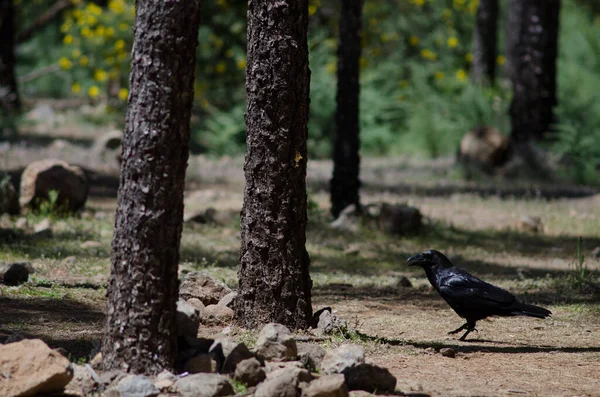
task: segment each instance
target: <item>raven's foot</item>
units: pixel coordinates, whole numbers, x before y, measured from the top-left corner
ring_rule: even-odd
[[[449,335],[455,334],[463,330],[468,329],[469,325],[467,322],[460,327],[455,330],[448,332]]]
[[[478,331],[474,326],[470,327],[471,326],[467,327],[467,331],[458,339],[461,341],[465,341],[468,334],[473,331],[478,332]]]

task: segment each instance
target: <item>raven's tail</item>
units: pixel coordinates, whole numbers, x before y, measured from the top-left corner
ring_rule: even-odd
[[[516,315],[529,316],[543,319],[549,317],[552,313],[548,310],[544,308],[538,306],[517,302],[511,306],[511,314]]]

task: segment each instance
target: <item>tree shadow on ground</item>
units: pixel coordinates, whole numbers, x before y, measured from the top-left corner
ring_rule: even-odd
[[[0,341],[4,341],[9,335],[18,334],[26,338],[40,338],[52,348],[63,347],[73,359],[89,358],[90,353],[100,340],[105,317],[104,311],[97,306],[91,305],[65,297],[61,299],[37,298],[12,298],[0,297]]]

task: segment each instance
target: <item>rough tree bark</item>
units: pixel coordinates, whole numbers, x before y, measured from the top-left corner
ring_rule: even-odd
[[[237,320],[243,326],[253,328],[269,322],[277,322],[293,328],[304,328],[310,325],[312,312],[311,301],[311,282],[309,274],[309,258],[305,246],[305,232],[307,220],[306,173],[307,151],[306,147],[310,73],[308,63],[307,29],[308,25],[308,0],[251,0],[248,4],[248,52],[246,73],[247,105],[246,123],[248,148],[244,167],[246,183],[242,213],[239,283],[239,298],[236,303]]]
[[[480,84],[489,84],[493,85],[495,81],[496,69],[497,47],[497,35],[499,8],[499,0],[480,0],[477,12],[474,34],[473,47],[473,61],[471,75],[474,82]]]
[[[518,59],[518,53],[519,43],[523,26],[522,18],[523,16],[524,4],[523,0],[508,0],[507,5],[507,16],[505,28],[505,51],[506,59],[504,67],[504,73],[506,78],[512,80],[513,70]]]
[[[518,32],[518,37],[514,37],[511,59],[511,77],[513,89],[513,98],[510,109],[512,137],[513,142],[520,143],[542,139],[553,123],[554,117],[553,108],[557,105],[556,88],[556,67],[558,43],[560,0],[522,0],[521,4],[515,9],[522,13],[517,16],[509,17],[509,20],[521,22],[519,27],[507,26],[508,31],[514,29]],[[516,11],[509,9],[509,14]]]
[[[130,372],[152,374],[173,366],[176,353],[176,337],[175,320],[178,291],[178,268],[180,240],[182,228],[184,179],[187,163],[195,61],[199,20],[199,0],[137,0],[129,100],[123,143],[123,159],[111,259],[111,274],[108,289],[108,314],[107,327],[103,342],[103,362],[106,369],[119,368]]]
[[[363,0],[342,0],[339,31],[337,74],[338,79],[337,92],[336,129],[333,158],[334,165],[332,178],[330,186],[332,207],[331,212],[334,217],[338,216],[343,209],[352,204],[360,209],[359,196],[360,183],[359,176],[360,161],[359,152],[360,147],[359,130],[359,63],[361,51],[361,19]]]
[[[12,0],[0,0],[0,41],[2,44],[0,46],[0,106],[3,118],[13,112],[19,110],[20,104],[15,73],[14,33],[15,28],[14,23],[14,12]]]

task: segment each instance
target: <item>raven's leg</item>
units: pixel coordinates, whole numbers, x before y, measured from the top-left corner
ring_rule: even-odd
[[[463,330],[468,329],[468,327],[469,323],[467,322],[460,327],[455,330],[448,332],[448,334],[455,334]]]
[[[462,327],[466,327],[467,330],[466,331],[459,339],[461,341],[465,341],[466,338],[469,333],[473,331],[477,331],[475,328],[476,323],[474,320],[473,322],[469,321]]]

